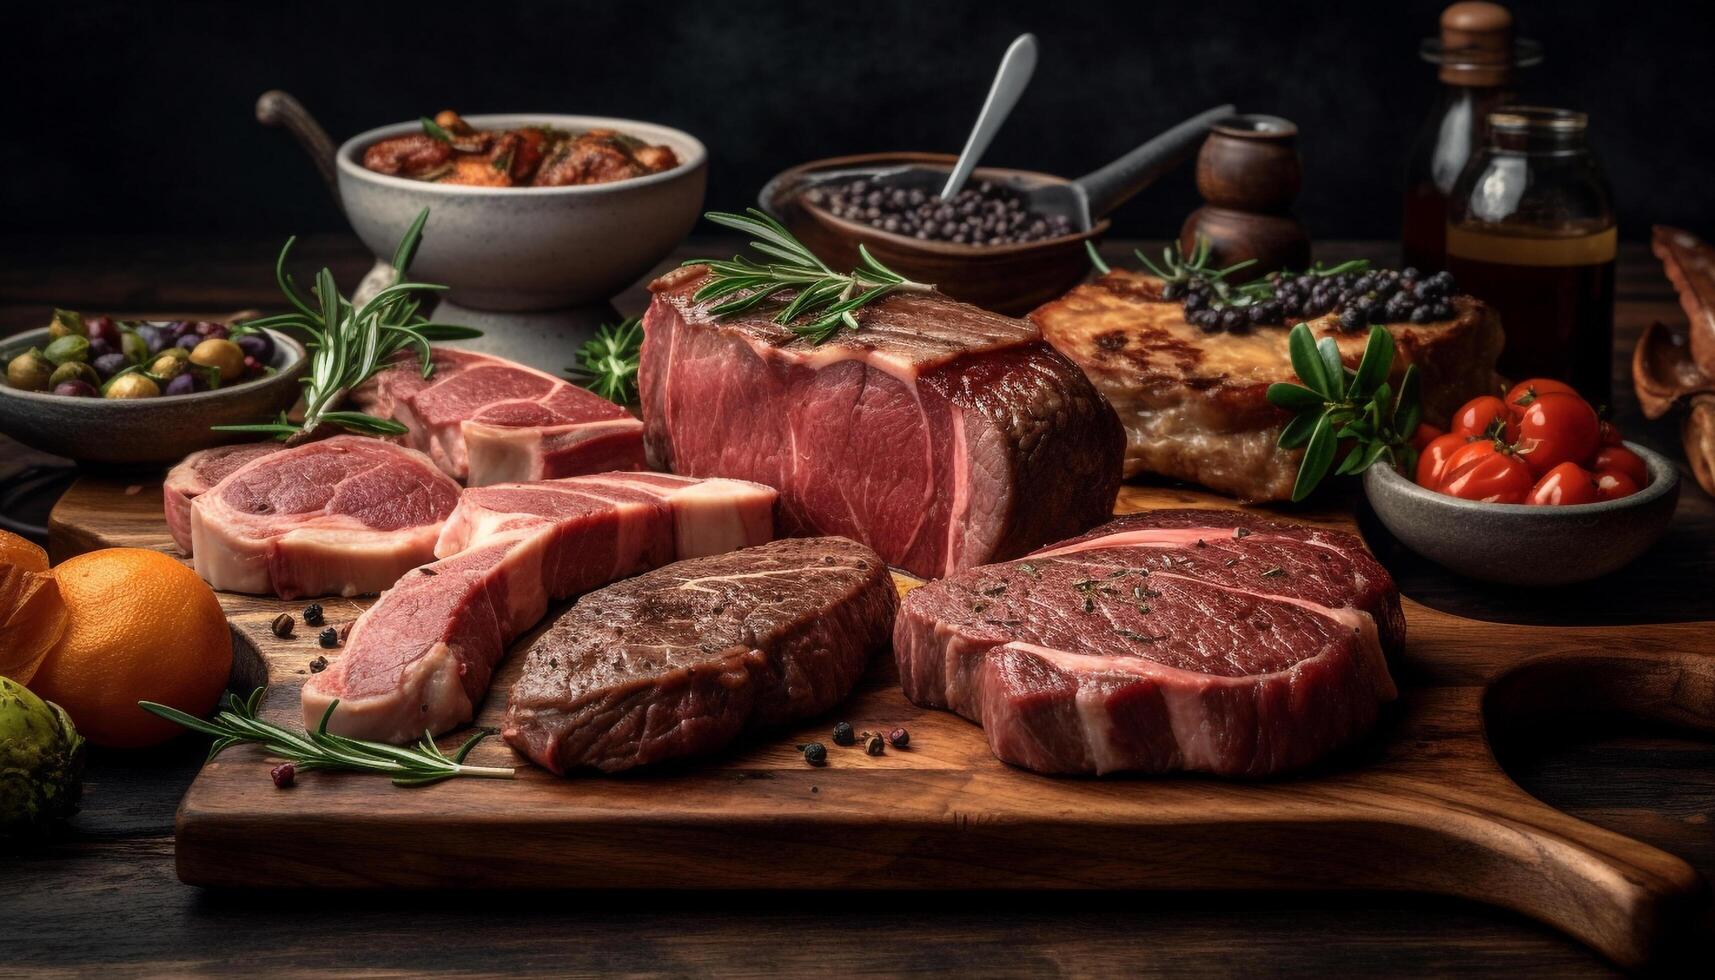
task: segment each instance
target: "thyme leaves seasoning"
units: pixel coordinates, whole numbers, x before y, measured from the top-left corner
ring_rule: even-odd
[[[763,263],[740,254],[729,260],[693,259],[684,264],[708,267],[709,279],[693,296],[694,302],[722,301],[709,309],[714,316],[722,317],[750,310],[778,295],[792,290],[795,294],[772,319],[815,344],[825,343],[844,329],[859,330],[855,311],[895,291],[929,292],[933,285],[914,282],[884,266],[860,244],[858,268],[847,274],[835,272],[793,236],[784,226],[760,210],[750,207],[745,215],[709,211],[704,217],[716,224],[752,236],[749,246],[767,258]]]

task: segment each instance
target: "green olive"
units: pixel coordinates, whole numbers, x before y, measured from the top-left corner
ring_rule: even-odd
[[[111,399],[132,399],[157,397],[161,393],[158,384],[143,373],[133,373],[119,376],[110,381],[103,397]]]
[[[137,331],[130,329],[121,330],[120,339],[120,349],[130,363],[140,363],[149,356],[148,343]]]
[[[49,326],[49,333],[51,338],[56,339],[67,336],[84,336],[88,332],[80,313],[73,311],[54,309],[54,317]]]
[[[57,365],[72,361],[88,361],[90,345],[86,337],[75,335],[68,335],[56,339],[49,343],[43,353],[48,360]]]
[[[68,361],[58,366],[53,372],[49,380],[49,389],[53,388],[66,381],[79,380],[84,381],[97,388],[101,386],[101,380],[95,369],[85,362],[77,361]]]
[[[244,351],[235,343],[227,339],[211,338],[200,342],[189,356],[192,364],[218,369],[221,384],[228,384],[242,376],[244,369]]]
[[[157,376],[163,380],[171,380],[186,370],[188,354],[179,349],[162,352],[151,361],[147,369],[150,373]]]
[[[15,388],[31,391],[45,391],[51,388],[49,382],[54,370],[54,365],[43,356],[39,350],[33,349],[18,355],[10,360],[7,367],[7,380],[9,385]]]

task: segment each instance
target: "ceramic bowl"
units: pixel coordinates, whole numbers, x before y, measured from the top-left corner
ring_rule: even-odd
[[[1556,586],[1591,580],[1622,568],[1647,551],[1664,533],[1672,518],[1678,496],[1679,472],[1665,456],[1629,441],[1624,445],[1647,463],[1651,483],[1631,496],[1611,501],[1569,506],[1533,506],[1470,501],[1425,489],[1387,465],[1371,466],[1362,480],[1371,507],[1387,530],[1411,549],[1453,571],[1474,579],[1511,585]]]
[[[1019,316],[1065,293],[1093,271],[1084,242],[1101,238],[1111,223],[1101,219],[1089,230],[1038,242],[991,246],[973,246],[921,240],[838,217],[825,210],[798,204],[789,190],[801,176],[821,171],[911,164],[950,169],[957,158],[952,155],[903,152],[890,152],[821,159],[776,174],[764,187],[759,200],[762,209],[776,216],[814,253],[837,270],[853,269],[859,261],[858,246],[863,245],[883,264],[910,279],[933,284],[950,297],[1002,313]],[[978,167],[971,179],[1026,186],[1067,183],[1064,178],[1030,171]]]
[[[308,366],[305,349],[299,342],[277,331],[268,331],[274,341],[273,374],[218,389],[186,395],[138,399],[79,398],[19,390],[0,382],[0,432],[36,449],[72,459],[94,468],[144,467],[175,463],[191,452],[211,446],[258,439],[257,435],[213,431],[214,425],[266,422],[292,406],[301,395],[300,379]],[[0,357],[7,361],[32,347],[45,347],[49,332],[44,328],[0,339]]]
[[[676,129],[632,120],[589,116],[526,113],[464,117],[474,126],[485,129],[543,125],[574,131],[606,127],[672,149],[681,162],[674,169],[626,180],[580,186],[493,188],[460,186],[418,181],[371,172],[360,165],[363,151],[381,139],[422,131],[419,121],[386,126],[359,134],[341,145],[336,154],[337,180],[343,208],[360,239],[378,256],[388,257],[421,208],[432,212],[411,271],[413,279],[449,286],[448,299],[466,308],[500,311],[539,311],[603,303],[638,280],[671,252],[693,227],[703,206],[708,153],[697,139]]]

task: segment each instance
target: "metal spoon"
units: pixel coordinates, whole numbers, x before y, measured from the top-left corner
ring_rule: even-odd
[[[975,166],[1009,116],[1032,77],[1038,59],[1038,44],[1033,34],[1025,33],[1014,40],[1005,52],[975,125],[940,193],[943,200],[950,200],[961,191]]]

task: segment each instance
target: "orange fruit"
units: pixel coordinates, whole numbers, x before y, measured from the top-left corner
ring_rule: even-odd
[[[43,660],[30,686],[39,697],[59,703],[71,716],[78,730],[94,745],[129,749],[159,744],[184,730],[137,707],[139,699],[159,702],[200,717],[210,713],[229,679],[232,658],[229,629],[214,593],[184,564],[159,552],[118,547],[89,553],[64,561],[52,571],[68,614],[64,634]]]
[[[48,556],[44,550],[27,539],[10,532],[0,530],[0,565],[9,564],[28,572],[42,572],[47,570],[49,566]]]

